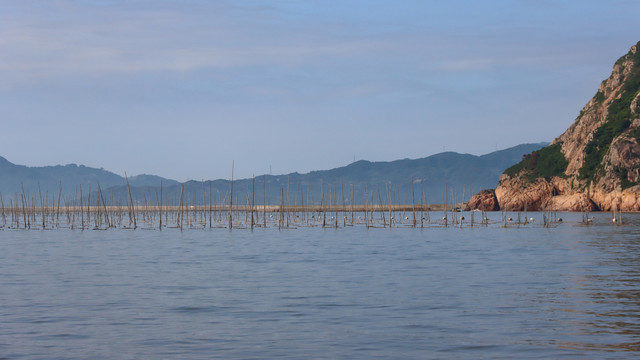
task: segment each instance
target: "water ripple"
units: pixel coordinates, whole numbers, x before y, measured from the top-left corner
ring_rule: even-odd
[[[614,227],[604,218],[592,226],[579,226],[579,214],[562,214],[566,222],[554,228],[480,227],[476,228],[384,229],[345,228],[337,229],[305,228],[282,232],[266,229],[212,232],[146,231],[2,231],[0,240],[0,359],[146,359],[169,358],[210,359],[304,358],[397,359],[438,358],[474,359],[479,358],[634,358],[640,351],[640,215],[625,214],[628,226]]]

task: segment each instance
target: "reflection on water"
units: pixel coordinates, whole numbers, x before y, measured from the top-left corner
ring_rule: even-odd
[[[310,228],[282,231],[271,229],[228,231],[215,230],[116,231],[0,231],[0,359],[31,359],[54,358],[74,359],[239,358],[408,358],[630,358],[640,351],[640,215],[624,214],[624,226],[612,226],[609,214],[595,214],[592,225],[581,224],[581,214],[561,214],[565,221],[547,229],[541,225],[542,214],[529,213],[539,221],[525,226],[502,226],[502,214],[492,213],[490,226],[372,229],[361,227],[332,229]]]
[[[586,230],[581,235],[588,250],[593,250],[597,257],[590,258],[591,265],[585,267],[584,274],[573,279],[575,286],[566,296],[576,300],[570,303],[573,307],[564,310],[572,313],[573,326],[577,335],[583,334],[590,335],[590,339],[596,338],[598,342],[569,341],[562,343],[563,347],[569,348],[591,350],[597,349],[608,350],[640,351],[640,232],[635,221],[637,217],[633,216],[628,219],[630,223],[625,226],[606,229],[601,228],[595,235]]]

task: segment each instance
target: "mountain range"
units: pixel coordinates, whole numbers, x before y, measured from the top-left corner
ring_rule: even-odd
[[[522,159],[523,155],[544,147],[546,143],[520,145],[480,156],[450,152],[445,152],[418,159],[407,159],[385,162],[358,161],[343,167],[300,174],[296,172],[282,175],[262,175],[252,179],[235,180],[233,186],[234,204],[248,203],[250,194],[255,194],[255,203],[279,204],[284,201],[293,204],[311,204],[330,203],[361,203],[366,202],[401,203],[411,203],[412,191],[416,202],[441,203],[445,201],[460,201],[481,189],[496,187],[500,175],[506,168]],[[91,191],[97,199],[98,185],[107,204],[127,204],[128,192],[125,178],[109,171],[76,164],[39,167],[16,165],[0,156],[0,193],[8,200],[15,199],[23,193],[28,197],[50,202],[57,201],[58,194],[66,204],[78,199],[81,193],[86,198]],[[161,194],[163,204],[178,203],[180,195],[187,204],[228,203],[230,181],[226,179],[202,181],[189,181],[184,183],[154,175],[139,175],[128,178],[132,199],[139,204],[156,204]]]

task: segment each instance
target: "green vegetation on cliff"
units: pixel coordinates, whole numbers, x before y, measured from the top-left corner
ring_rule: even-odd
[[[621,91],[621,96],[613,101],[609,106],[606,122],[596,130],[592,139],[585,147],[585,155],[584,162],[579,174],[581,179],[593,181],[602,167],[602,161],[605,155],[608,151],[613,140],[618,136],[628,130],[632,120],[631,103],[640,91],[640,51],[637,51],[634,55],[631,51],[618,60],[616,64],[620,64],[626,60],[631,59],[633,63],[632,68],[630,72],[623,81],[623,85]],[[640,50],[640,41],[636,46]],[[640,138],[640,133],[634,135]],[[619,173],[623,176],[623,171]]]
[[[562,142],[548,146],[524,156],[521,162],[506,169],[505,173],[510,176],[513,177],[519,174],[523,175],[527,180],[531,181],[537,178],[542,177],[548,180],[555,176],[564,177],[564,173],[567,169],[568,163],[561,151]]]
[[[621,182],[621,187],[623,190],[628,188],[639,184],[639,182],[637,182],[629,181],[628,176],[628,169],[621,167],[615,167],[614,170],[615,174],[617,175]]]

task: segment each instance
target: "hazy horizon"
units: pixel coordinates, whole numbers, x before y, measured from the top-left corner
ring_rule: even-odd
[[[551,141],[569,126],[612,69],[614,62],[640,39],[636,31],[640,3],[629,1],[416,1],[330,1],[319,3],[287,1],[163,1],[58,0],[0,3],[0,73],[4,81],[0,86],[3,132],[0,154],[16,165],[39,166],[74,163],[108,170],[117,174],[153,174],[180,181],[228,178],[233,160],[237,179],[265,173],[282,174],[340,167],[361,159],[375,161],[420,158],[446,151],[481,155],[524,143]]]

